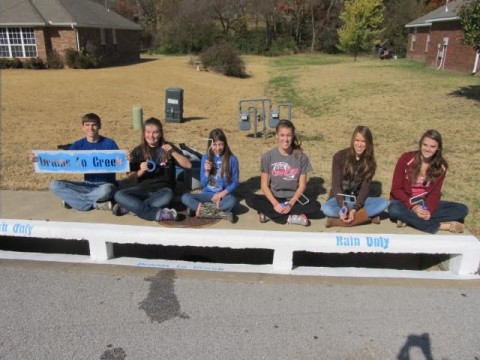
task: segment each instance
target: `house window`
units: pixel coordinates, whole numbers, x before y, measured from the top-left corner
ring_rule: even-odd
[[[15,57],[26,58],[37,57],[37,53],[34,30],[33,28],[0,28],[0,58],[10,58]]]
[[[118,48],[117,43],[117,39],[116,30],[114,29],[112,29],[112,40],[114,47],[114,51],[117,52]]]
[[[427,34],[425,49],[425,52],[428,52],[428,49],[430,41],[430,34]]]
[[[103,53],[106,53],[106,45],[105,30],[106,29],[102,28],[100,30],[101,46],[102,44]]]

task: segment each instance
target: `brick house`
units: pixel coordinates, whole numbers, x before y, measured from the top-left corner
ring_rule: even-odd
[[[0,0],[0,58],[17,58],[22,59],[39,57],[45,61],[49,55],[56,53],[64,57],[66,49],[84,50],[101,55],[101,65],[138,61],[140,54],[140,33],[141,27],[104,6],[99,2],[88,0]]]
[[[461,7],[468,0],[456,0],[458,1],[447,2],[446,5],[439,8],[409,23],[405,26],[409,31],[406,58],[418,61],[425,62],[427,66],[439,69],[446,69],[455,71],[477,73],[480,67],[479,54],[471,47],[460,44],[463,37],[463,29],[457,14]]]

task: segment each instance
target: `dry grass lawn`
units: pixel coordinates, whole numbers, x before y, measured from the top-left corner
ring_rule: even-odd
[[[215,127],[224,128],[232,149],[240,159],[242,187],[241,192],[258,190],[259,155],[276,144],[273,136],[252,138],[251,133],[238,131],[238,100],[248,98],[272,97],[275,103],[290,101],[293,105],[293,118],[304,147],[315,168],[309,187],[323,202],[330,187],[331,158],[335,151],[347,146],[354,127],[359,124],[367,125],[373,130],[378,168],[376,178],[383,183],[383,195],[387,197],[396,160],[403,151],[416,149],[419,136],[428,128],[437,128],[444,137],[444,153],[451,167],[443,190],[443,198],[465,202],[471,208],[466,224],[473,233],[480,234],[480,202],[477,184],[480,174],[480,144],[475,125],[480,117],[480,78],[425,69],[421,66],[401,60],[383,62],[376,59],[362,58],[355,63],[349,58],[320,55],[298,55],[278,58],[245,57],[247,71],[252,75],[246,79],[236,79],[209,72],[198,72],[188,64],[189,57],[161,57],[145,59],[141,64],[106,69],[46,71],[9,70],[1,72],[1,188],[6,189],[48,189],[48,183],[59,175],[35,174],[25,157],[29,149],[52,149],[81,137],[80,118],[85,112],[97,112],[103,120],[102,134],[114,138],[121,148],[130,149],[139,143],[139,131],[133,129],[132,106],[143,106],[144,118],[152,116],[164,119],[165,88],[179,87],[184,89],[184,124],[165,123],[166,139],[178,143],[184,142],[200,150],[205,149],[208,132]]]

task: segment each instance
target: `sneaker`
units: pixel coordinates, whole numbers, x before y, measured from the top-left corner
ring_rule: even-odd
[[[196,211],[189,208],[188,207],[186,213],[187,217],[195,217],[196,215]]]
[[[406,227],[406,223],[402,222],[401,220],[397,220],[397,228],[401,228]]]
[[[111,201],[106,201],[104,202],[97,202],[95,206],[95,207],[97,210],[108,211],[112,211],[113,205]]]
[[[69,204],[62,200],[62,207],[66,209],[72,209],[72,208]]]
[[[129,210],[125,208],[120,206],[119,204],[115,204],[112,209],[112,214],[116,216],[121,216],[125,215],[129,213]]]
[[[371,218],[371,223],[376,224],[380,224],[381,222],[381,220],[379,216],[374,216],[376,217]]]
[[[171,209],[165,208],[164,209],[160,209],[157,214],[156,219],[158,221],[177,221],[178,219],[178,215],[176,210],[175,209]]]
[[[223,215],[224,215],[224,219],[225,219],[231,223],[234,223],[235,221],[234,215],[233,212],[229,211],[222,211]]]
[[[309,225],[309,221],[306,215],[302,214],[298,215],[290,215],[287,220],[287,223],[290,224],[300,225],[304,226],[308,226]]]
[[[259,216],[259,222],[261,223],[265,223],[271,219],[264,214],[259,212],[258,214]]]

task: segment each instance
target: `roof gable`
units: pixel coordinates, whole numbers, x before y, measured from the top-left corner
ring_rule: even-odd
[[[41,15],[35,8],[30,1],[6,0],[2,0],[0,3],[0,25],[45,25],[45,19]]]
[[[467,0],[457,0],[455,1],[447,2],[446,5],[442,6],[431,12],[419,18],[414,20],[406,25],[404,27],[414,27],[431,26],[432,22],[443,21],[455,21],[459,19],[457,14],[461,7],[469,1]]]
[[[82,27],[105,28],[137,30],[141,30],[140,26],[98,3],[90,0],[0,0],[0,25],[53,26],[69,26]]]

